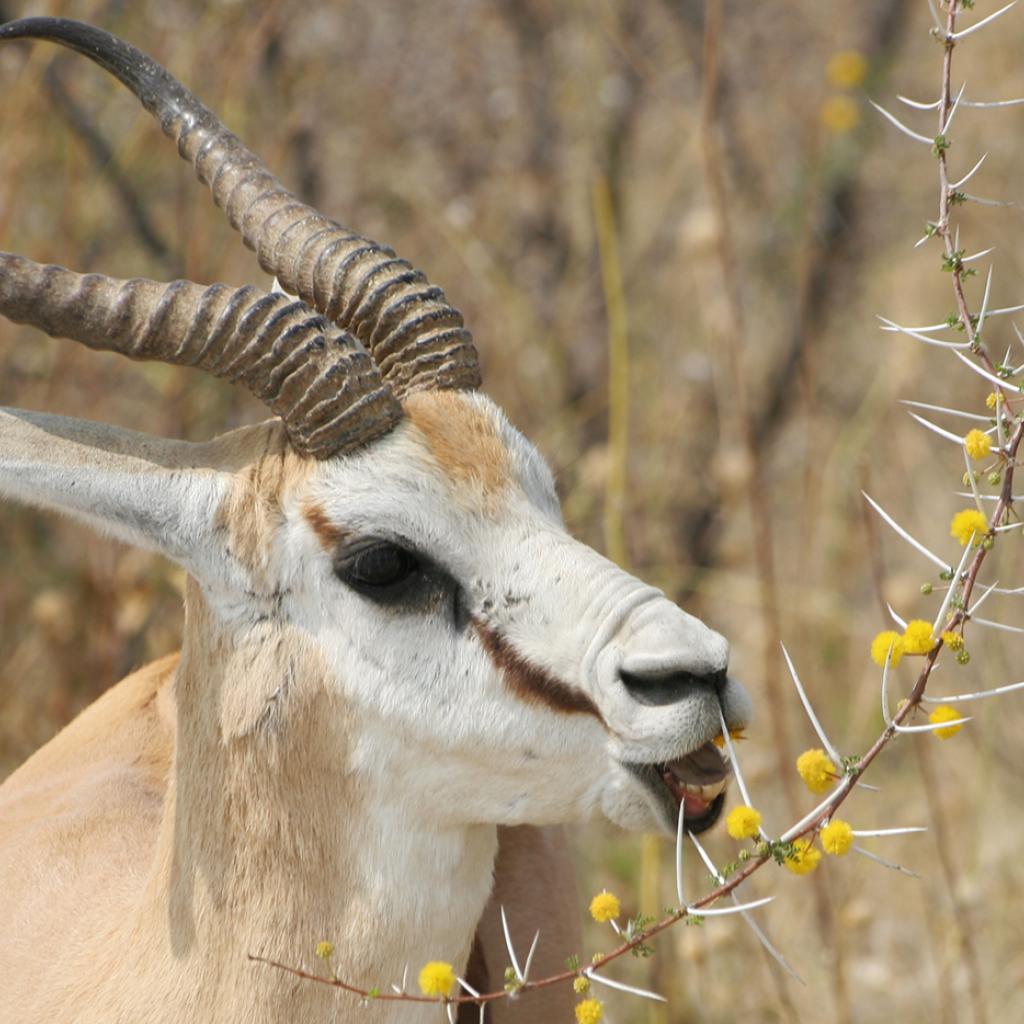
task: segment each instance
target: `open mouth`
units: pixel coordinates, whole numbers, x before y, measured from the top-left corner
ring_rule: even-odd
[[[625,765],[654,795],[663,808],[671,827],[675,827],[681,805],[684,810],[685,828],[697,834],[711,828],[718,819],[724,806],[725,794],[731,770],[727,762],[713,742],[708,743],[684,756],[665,763]]]

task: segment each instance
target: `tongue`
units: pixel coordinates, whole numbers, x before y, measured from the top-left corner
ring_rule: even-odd
[[[704,814],[709,808],[709,803],[698,796],[684,791],[683,801],[685,817],[698,817]]]

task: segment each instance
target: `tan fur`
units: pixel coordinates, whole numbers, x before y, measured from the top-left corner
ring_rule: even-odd
[[[348,1002],[314,984],[296,985],[288,976],[232,958],[220,963],[217,951],[247,949],[311,966],[307,952],[320,937],[337,934],[338,920],[325,918],[328,906],[348,906],[350,921],[366,914],[362,941],[367,951],[362,970],[373,971],[373,923],[378,908],[359,906],[358,894],[344,893],[346,872],[331,844],[338,836],[294,835],[287,846],[275,815],[285,805],[304,809],[287,817],[289,829],[300,825],[313,806],[338,797],[323,781],[332,773],[327,757],[310,763],[282,750],[269,772],[242,747],[212,764],[180,755],[172,778],[178,722],[187,736],[216,727],[208,714],[177,703],[175,680],[182,660],[177,653],[145,667],[109,690],[0,786],[0,918],[15,950],[38,966],[29,986],[11,964],[0,968],[7,980],[0,1021],[21,1024],[30,1019],[105,1021],[126,992],[139,992],[138,1021],[162,1020],[161,1001],[176,1001],[179,987],[203,979],[193,1003],[196,1021],[232,1021],[231,1003],[254,986],[263,991],[264,1021],[279,1021],[282,1005],[297,1020],[327,1020]],[[498,908],[506,905],[516,948],[527,950],[537,928],[542,929],[533,976],[556,972],[566,951],[580,948],[571,859],[563,829],[501,828],[494,894],[479,925],[477,945],[483,954],[472,980],[487,990],[502,988],[506,958]],[[573,994],[563,985],[488,1010],[493,1024],[570,1020]],[[227,907],[209,903],[213,881],[243,851],[251,861]],[[298,747],[313,755],[322,716],[315,700],[290,730],[301,729]],[[209,682],[207,673],[219,674],[207,655],[200,655],[177,682],[178,691]],[[347,803],[319,810],[340,823],[356,808],[353,793]],[[181,974],[173,985],[156,967],[167,955],[180,963]],[[81,1017],[77,1007],[97,1001],[112,1008],[108,1016]],[[183,784],[203,794],[185,810],[178,806],[177,790]],[[266,839],[263,852],[241,849],[236,834]],[[58,996],[79,962],[82,982],[63,998]]]
[[[543,828],[523,826],[499,829],[500,848],[495,865],[495,883],[493,893],[478,926],[468,980],[480,991],[494,991],[504,986],[504,969],[508,961],[500,914],[501,907],[505,908],[513,944],[522,962],[538,930],[540,934],[529,976],[536,979],[563,972],[567,954],[582,952],[582,938],[573,861],[566,830],[559,826]],[[571,1022],[575,997],[567,984],[522,993],[515,1001],[500,1000],[488,1009],[488,1024],[543,1024],[547,1022]],[[464,1007],[458,1024],[476,1024],[479,1019],[476,1008]]]
[[[234,476],[235,483],[218,513],[218,524],[228,533],[230,553],[251,570],[260,570],[282,518],[281,502],[284,495],[296,492],[309,474],[312,465],[309,459],[302,458],[290,447],[283,429],[270,429],[278,421],[273,421],[260,439],[262,448],[257,458]]]
[[[345,978],[368,987],[401,975],[402,951],[387,947],[378,924],[398,912],[356,884],[351,859],[361,826],[375,817],[345,762],[357,724],[325,678],[326,668],[302,632],[272,616],[239,639],[211,614],[199,585],[190,579],[186,595],[186,649],[126,677],[0,785],[0,978],[5,979],[0,1024],[43,1021],[176,1023],[181,1020],[240,1022],[238,1007],[259,1007],[244,1024],[357,1018],[372,1024],[384,1007],[361,1011],[344,995],[246,960],[249,952],[317,970],[311,950],[327,936],[352,953],[345,962]],[[216,519],[226,544],[258,584],[287,500],[301,495],[310,464],[288,451],[280,425],[273,422],[235,432],[189,452],[234,476]],[[499,862],[496,894],[481,923],[482,984],[492,989],[503,986],[504,943],[495,927],[498,900],[514,910],[512,925],[519,947],[526,949],[537,927],[544,931],[537,970],[556,969],[559,951],[577,946],[574,936],[565,937],[558,918],[575,919],[565,842],[559,830],[514,829]],[[502,485],[495,428],[461,399],[427,396],[409,403],[419,411],[422,437],[453,480],[495,490]],[[556,1021],[571,1013],[571,992],[536,997],[528,1014],[518,1006],[494,1011],[493,1021],[544,1022],[541,1007],[557,1007]],[[458,423],[476,447],[466,455],[486,466],[479,480],[454,448]],[[187,452],[168,442],[149,453],[172,471]]]
[[[374,915],[350,889],[345,820],[364,813],[359,795],[341,777],[347,720],[300,640],[283,632],[257,648],[227,653],[193,584],[186,603],[193,645],[179,660],[171,657],[132,676],[101,699],[7,781],[0,791],[0,873],[5,877],[0,913],[16,963],[0,964],[7,985],[0,1020],[179,1020],[172,1008],[189,1005],[196,1020],[236,1021],[235,1007],[259,1004],[259,1020],[312,1019],[334,1005],[335,995],[310,985],[296,990],[293,978],[246,962],[248,952],[301,961],[319,938],[339,930],[338,910],[367,933],[357,937],[365,962],[351,965],[355,975],[369,976],[385,958],[367,924]],[[286,704],[256,685],[262,679],[294,687]],[[23,971],[26,956],[35,966]]]
[[[511,485],[512,473],[507,450],[492,419],[458,392],[421,392],[408,396],[403,405],[405,413],[421,434],[431,454],[443,471],[455,482],[478,488],[485,499],[492,500]]]

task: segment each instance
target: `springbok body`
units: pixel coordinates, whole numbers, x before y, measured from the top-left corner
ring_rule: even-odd
[[[564,532],[550,472],[535,450],[476,389],[476,356],[458,313],[408,264],[301,205],[162,68],[106,33],[59,19],[31,19],[0,27],[0,38],[47,37],[78,49],[114,72],[153,111],[268,270],[301,300],[244,289],[111,281],[0,254],[0,313],[50,332],[137,357],[188,363],[245,383],[281,417],[199,445],[37,413],[0,411],[0,494],[67,513],[175,560],[189,572],[183,652],[132,675],[106,694],[0,787],[0,1021],[153,1021],[438,1020],[438,1005],[379,1004],[362,1011],[349,997],[248,961],[247,953],[310,966],[316,941],[331,939],[337,973],[352,985],[383,988],[432,958],[468,964],[482,983],[499,988],[505,961],[495,938],[494,907],[503,901],[518,935],[539,923],[548,964],[576,951],[559,921],[569,870],[555,825],[603,814],[628,828],[673,830],[681,803],[694,830],[710,826],[719,815],[727,769],[710,740],[748,719],[747,695],[726,677],[727,646],[720,636]],[[565,995],[524,1004],[521,1020],[540,1021]],[[522,881],[535,873],[540,902],[531,909]]]

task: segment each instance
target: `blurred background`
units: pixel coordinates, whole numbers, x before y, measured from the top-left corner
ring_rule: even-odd
[[[937,164],[928,147],[905,139],[867,106],[867,95],[895,110],[897,92],[925,102],[938,98],[942,53],[925,0],[747,2],[743,0],[464,0],[414,5],[401,0],[0,2],[0,19],[43,13],[81,17],[121,34],[164,63],[309,202],[412,259],[461,307],[482,351],[487,389],[554,465],[570,528],[732,638],[734,672],[753,692],[759,718],[739,752],[755,801],[775,835],[815,802],[792,769],[797,754],[816,743],[789,682],[777,645],[785,641],[833,740],[849,755],[865,750],[881,730],[877,674],[867,650],[891,603],[905,618],[934,616],[940,597],[919,594],[934,570],[864,509],[864,488],[928,546],[952,560],[959,550],[947,534],[964,466],[956,447],[919,428],[899,398],[983,411],[987,387],[947,353],[879,330],[876,313],[906,324],[937,324],[954,308],[936,241],[912,248],[937,210]],[[886,752],[843,814],[859,828],[927,824],[926,836],[865,840],[868,848],[921,874],[914,880],[854,854],[803,879],[768,866],[742,892],[778,898],[757,917],[806,983],[780,973],[738,918],[671,930],[653,956],[611,972],[669,995],[668,1010],[608,995],[612,1022],[851,1021],[1017,1021],[1024,1015],[1024,947],[1015,923],[1024,888],[1024,697],[972,705],[975,721],[954,739],[904,738]],[[42,44],[0,46],[0,247],[42,260],[114,275],[270,284],[168,142],[127,93],[85,59]],[[52,516],[3,505],[0,523],[0,778],[122,675],[180,643],[182,574],[165,562],[106,541]],[[243,391],[190,371],[101,355],[0,321],[0,403],[110,421],[145,432],[201,439],[265,415]],[[596,824],[578,831],[581,906],[605,886],[633,913],[674,903],[671,846]],[[959,112],[949,158],[955,176],[990,154],[968,189],[980,196],[1019,201],[1023,107]],[[1016,11],[955,49],[954,85],[976,101],[1024,96],[1024,15]],[[968,253],[995,245],[991,307],[1024,302],[1021,207],[967,204],[955,210]],[[1023,645],[1010,634],[971,629],[969,666],[944,665],[933,687],[949,694],[1018,680]],[[1008,536],[983,578],[1023,585],[1020,535]],[[990,598],[989,618],[1021,624],[1020,596]],[[985,330],[997,359],[1014,340],[1008,316]],[[706,842],[719,864],[734,859],[737,848],[720,827]],[[937,115],[902,108],[899,116],[930,138]],[[613,936],[593,925],[583,957],[611,948]],[[911,658],[900,667],[893,699],[914,682]],[[977,311],[987,267],[984,259],[967,297]],[[687,891],[709,885],[692,856]],[[998,6],[979,0],[973,20]]]

